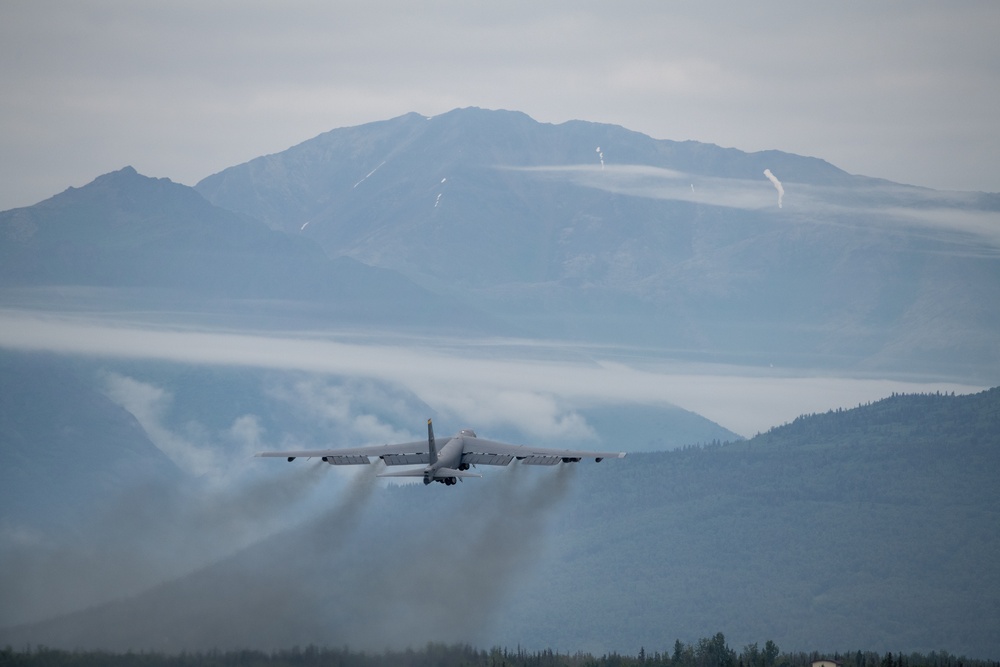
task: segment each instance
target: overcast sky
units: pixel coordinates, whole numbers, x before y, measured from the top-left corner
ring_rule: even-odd
[[[665,2],[553,2],[377,1],[257,2],[251,1],[1,0],[0,17],[0,210],[27,205],[131,163],[144,174],[191,184],[225,167],[283,149],[331,129],[385,119],[412,111],[431,116],[464,105],[520,110],[545,123],[579,119],[618,124],[660,139],[697,140],[750,151],[776,149],[823,158],[850,172],[937,188],[1000,191],[1000,39],[1000,2]]]

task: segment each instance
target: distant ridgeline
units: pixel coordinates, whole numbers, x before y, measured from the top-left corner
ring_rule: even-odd
[[[923,444],[940,444],[944,438],[949,446],[981,445],[1000,442],[1000,386],[973,395],[959,396],[953,394],[898,394],[848,410],[838,409],[823,413],[800,416],[790,423],[775,427],[752,438],[754,447],[776,447],[842,444],[849,445],[862,443],[866,446],[886,444],[914,445]]]

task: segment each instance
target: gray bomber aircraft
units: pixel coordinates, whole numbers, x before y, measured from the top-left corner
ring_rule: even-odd
[[[506,466],[514,459],[529,465],[549,465],[578,462],[583,458],[592,458],[599,462],[606,458],[624,458],[626,452],[596,452],[541,448],[508,444],[479,438],[472,429],[464,429],[454,436],[436,439],[433,433],[432,421],[428,419],[428,439],[423,441],[339,449],[257,453],[257,457],[284,457],[290,462],[299,457],[310,458],[317,457],[332,465],[370,464],[370,457],[379,457],[387,466],[420,464],[424,467],[380,473],[379,477],[422,477],[425,485],[434,481],[451,486],[464,477],[483,477],[468,470],[477,464]]]

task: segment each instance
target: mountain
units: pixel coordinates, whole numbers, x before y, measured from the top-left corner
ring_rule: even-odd
[[[151,516],[129,518],[113,508],[147,503],[163,489],[180,488],[187,476],[155,445],[133,415],[103,394],[88,375],[67,361],[53,356],[16,354],[0,351],[0,559],[5,564],[0,579],[0,625],[71,611],[91,602],[110,599],[106,592],[134,577],[115,552],[105,550],[114,535],[128,544],[134,537],[136,523],[150,523]],[[142,590],[126,583],[124,590]]]
[[[521,330],[542,337],[641,345],[703,360],[871,372],[921,372],[995,382],[1000,372],[1000,306],[994,296],[1000,289],[1000,195],[937,192],[848,174],[821,160],[774,151],[751,153],[700,143],[656,140],[620,127],[577,121],[550,126],[517,112],[459,109],[430,118],[409,114],[386,121],[330,131],[280,153],[261,157],[205,178],[195,188],[216,205],[261,219],[273,228],[313,238],[329,253],[400,271],[422,285],[475,303]],[[781,180],[782,198],[763,172]]]
[[[286,328],[290,323],[418,326],[450,320],[461,326],[469,307],[427,292],[391,270],[375,268],[346,257],[329,258],[313,241],[267,228],[261,221],[213,206],[193,189],[164,179],[148,178],[129,167],[101,176],[82,188],[73,188],[33,206],[0,212],[0,287],[6,288],[4,301],[17,304],[61,292],[70,296],[49,305],[78,308],[81,302],[109,300],[125,310],[197,311],[227,313],[249,323],[264,320],[263,312]]]
[[[214,565],[134,597],[61,618],[0,632],[0,641],[60,646],[173,650],[314,644],[378,649],[440,641],[591,651],[668,651],[677,637],[687,642],[720,629],[734,646],[771,639],[788,651],[813,647],[916,651],[946,650],[976,658],[1000,655],[995,629],[1000,621],[1000,567],[993,556],[1000,547],[1000,495],[992,477],[1000,461],[1000,387],[973,396],[896,396],[854,409],[807,416],[744,442],[631,456],[619,461],[545,469],[512,467],[442,492],[421,486],[373,487],[369,476],[355,477],[311,519]]]
[[[96,504],[110,493],[116,493],[137,481],[144,483],[177,483],[182,473],[151,441],[133,415],[112,401],[65,361],[53,357],[0,352],[0,435],[0,524],[8,528],[25,525],[34,529],[71,528],[80,519],[79,508]]]

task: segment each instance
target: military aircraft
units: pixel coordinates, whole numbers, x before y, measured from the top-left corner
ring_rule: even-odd
[[[466,477],[483,477],[468,470],[476,464],[505,466],[515,459],[526,465],[551,465],[578,462],[583,458],[592,458],[599,462],[606,458],[624,458],[626,452],[596,452],[541,448],[508,444],[479,438],[472,429],[463,429],[453,436],[445,438],[435,438],[431,419],[427,419],[428,439],[424,441],[340,449],[269,452],[257,453],[257,457],[284,457],[290,462],[299,457],[309,458],[318,457],[330,465],[370,464],[370,457],[378,457],[388,466],[420,464],[424,467],[379,473],[379,477],[422,477],[425,485],[435,482],[452,485]]]

